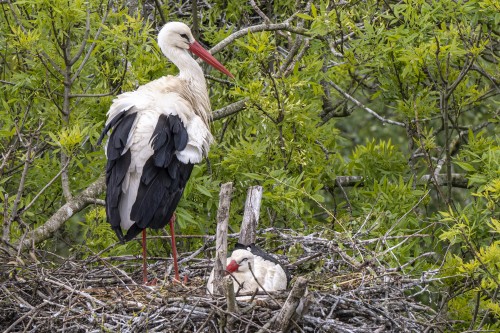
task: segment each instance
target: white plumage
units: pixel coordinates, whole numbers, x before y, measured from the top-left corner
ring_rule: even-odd
[[[227,258],[227,266],[226,270],[233,278],[234,291],[240,294],[246,294],[256,292],[254,290],[272,292],[286,289],[290,278],[288,273],[278,261],[270,256],[254,245],[245,248],[241,248],[234,250],[229,258]],[[213,286],[214,272],[212,269],[207,285],[207,290],[213,294]]]
[[[186,84],[177,77],[168,76],[158,79],[140,87],[135,91],[122,94],[115,99],[108,113],[107,125],[122,112],[136,113],[137,115],[130,131],[124,148],[121,154],[122,156],[130,150],[132,158],[122,185],[122,197],[119,208],[121,221],[120,225],[123,230],[128,230],[136,222],[130,219],[131,210],[136,198],[144,165],[153,156],[154,151],[151,145],[151,138],[161,115],[168,116],[175,115],[179,117],[185,126],[188,137],[188,144],[183,150],[174,152],[180,162],[186,164],[195,164],[201,162],[203,158],[207,156],[213,138],[207,123],[192,111],[193,106],[177,92],[169,90]]]

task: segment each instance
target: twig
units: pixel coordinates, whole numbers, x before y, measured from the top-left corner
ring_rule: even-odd
[[[61,174],[68,166],[70,162],[69,158],[66,163],[54,177],[38,192],[28,205],[27,205],[21,210],[20,214],[22,214],[30,209],[31,207],[45,190],[49,187],[58,179]]]
[[[95,298],[88,294],[88,293],[77,290],[69,286],[49,278],[44,278],[43,280],[54,284],[64,288],[65,289],[71,292],[75,293],[88,299],[94,303],[98,304],[101,306],[107,305],[103,302]]]
[[[9,332],[16,327],[17,324],[23,321],[24,318],[34,315],[37,311],[48,304],[49,304],[45,299],[43,302],[35,307],[34,307],[19,318],[7,328],[4,332],[4,333],[8,333]]]
[[[341,94],[359,107],[372,115],[376,118],[384,123],[386,123],[403,127],[407,126],[403,123],[384,118],[377,113],[371,109],[367,107],[353,97],[348,94],[342,89],[337,85],[331,81],[327,81],[329,85],[330,85]]]

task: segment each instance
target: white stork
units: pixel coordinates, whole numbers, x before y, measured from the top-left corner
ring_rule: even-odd
[[[234,291],[239,294],[252,293],[257,289],[260,291],[264,290],[268,292],[282,290],[286,289],[291,279],[290,273],[280,262],[257,246],[253,244],[247,246],[237,243],[230,257],[227,258],[227,263],[226,272],[231,275],[234,281]],[[207,288],[210,293],[213,293],[213,287],[214,271],[212,271],[207,284]]]
[[[194,164],[200,162],[207,155],[212,138],[209,127],[210,103],[203,71],[188,51],[193,53],[215,68],[233,78],[231,73],[195,40],[188,26],[179,22],[169,22],[160,30],[158,37],[158,44],[163,54],[179,68],[179,75],[162,77],[139,87],[136,91],[121,93],[114,100],[107,114],[106,124],[99,140],[99,144],[108,131],[112,131],[106,146],[107,165],[106,170],[106,212],[108,221],[120,240],[124,242],[131,240],[142,231],[143,261],[143,281],[147,283],[146,242],[146,228],[160,229],[170,222],[172,249],[174,261],[175,279],[179,281],[174,229],[175,211]]]

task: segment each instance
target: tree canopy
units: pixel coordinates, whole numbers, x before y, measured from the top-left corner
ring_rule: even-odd
[[[3,251],[12,255],[28,249],[42,249],[81,259],[110,247],[106,255],[139,253],[139,243],[118,245],[103,210],[105,158],[102,147],[96,145],[113,97],[164,75],[175,75],[177,70],[161,53],[156,43],[157,32],[165,22],[177,20],[191,25],[194,34],[236,76],[233,81],[204,66],[213,110],[212,132],[216,139],[206,160],[195,167],[177,211],[178,229],[185,234],[215,234],[219,184],[232,180],[234,187],[230,224],[233,231],[239,230],[247,187],[258,184],[264,188],[259,226],[298,231],[305,235],[316,232],[330,239],[379,239],[366,245],[381,255],[363,259],[391,262],[416,276],[431,273],[434,282],[421,300],[446,311],[453,323],[448,330],[494,330],[499,328],[500,252],[499,230],[500,154],[498,130],[500,82],[500,4],[498,0],[310,1],[148,1],[80,1],[0,1],[0,153],[0,200]],[[188,239],[180,245],[185,249],[198,247],[201,241]],[[284,251],[290,256],[301,251],[300,245]],[[164,255],[165,249],[159,244],[153,254]]]

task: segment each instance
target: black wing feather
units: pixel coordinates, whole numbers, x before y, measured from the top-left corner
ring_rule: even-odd
[[[131,161],[131,155],[130,151],[123,153],[129,134],[137,114],[135,113],[127,115],[121,114],[110,122],[113,126],[113,131],[108,142],[107,151],[108,158],[106,168],[106,212],[108,220],[120,240],[123,241],[123,235],[120,228],[121,220],[118,207],[122,193],[122,183],[130,165]],[[110,129],[104,130],[102,137]]]
[[[186,183],[192,171],[193,163],[184,164],[177,159],[175,152],[185,148],[188,140],[187,130],[179,117],[175,115],[160,115],[150,142],[154,152],[143,168],[143,172],[136,199],[131,211],[131,220],[136,221],[130,229],[124,239],[129,240],[134,238],[143,228],[163,228],[170,220],[180,200]]]
[[[132,108],[132,107],[129,108],[124,110],[117,115],[106,125],[101,134],[97,142],[97,145],[100,145],[105,136],[109,131],[110,129],[114,128],[117,123],[128,113],[126,112]]]

